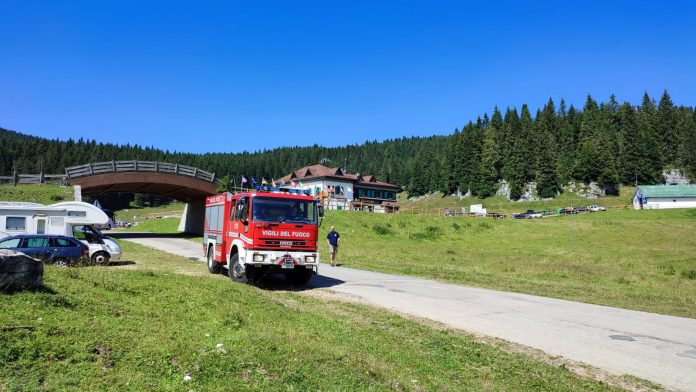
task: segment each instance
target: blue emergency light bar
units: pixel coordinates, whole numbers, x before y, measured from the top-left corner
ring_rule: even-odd
[[[287,188],[273,187],[266,185],[259,185],[254,189],[261,192],[281,192],[285,193],[301,195],[303,194],[308,196],[312,195],[311,194],[310,190],[292,189]]]

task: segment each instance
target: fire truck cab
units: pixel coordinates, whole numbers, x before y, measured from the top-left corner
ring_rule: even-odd
[[[283,273],[291,284],[302,285],[306,283],[318,272],[319,256],[317,250],[318,228],[323,210],[312,197],[298,190],[264,187],[259,187],[255,190],[239,193],[226,193],[207,197],[203,243],[203,250],[210,273],[221,273],[225,268],[230,278],[236,282],[257,284],[264,275],[272,273]]]

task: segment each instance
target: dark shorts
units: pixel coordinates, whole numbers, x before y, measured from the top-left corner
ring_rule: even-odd
[[[338,252],[338,246],[329,245],[329,247],[330,253],[335,254]]]

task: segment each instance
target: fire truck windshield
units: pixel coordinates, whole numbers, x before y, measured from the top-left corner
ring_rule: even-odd
[[[252,200],[252,212],[253,220],[257,222],[282,222],[312,224],[316,223],[317,219],[316,204],[312,201],[276,198],[257,196]]]

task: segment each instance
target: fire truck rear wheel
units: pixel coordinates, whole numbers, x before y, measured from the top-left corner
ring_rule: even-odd
[[[217,263],[214,259],[214,250],[212,246],[211,245],[208,249],[207,256],[207,265],[209,273],[213,274],[217,274],[221,272],[221,267],[219,263]]]
[[[303,267],[296,267],[290,272],[286,272],[285,277],[291,285],[297,286],[301,286],[306,284],[313,276],[313,272],[311,269],[307,269]]]
[[[228,276],[234,281],[238,283],[250,284],[254,284],[258,282],[257,276],[258,274],[252,269],[248,269],[244,264],[239,261],[239,254],[233,254],[230,260],[230,267],[228,270]]]

